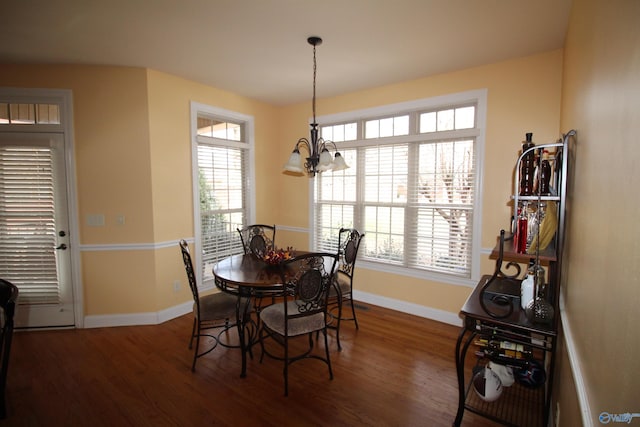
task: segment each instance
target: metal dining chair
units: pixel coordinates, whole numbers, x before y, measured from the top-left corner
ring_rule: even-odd
[[[330,380],[333,378],[327,335],[327,301],[337,260],[337,254],[323,253],[307,253],[282,262],[279,266],[282,283],[282,301],[265,307],[259,314],[262,325],[260,331],[261,363],[265,354],[284,362],[284,395],[288,396],[288,382],[289,366],[296,361],[311,358],[323,361],[328,367]],[[313,332],[323,332],[325,351],[323,356],[314,350]],[[308,337],[308,347],[304,350],[291,354],[290,341]],[[271,347],[264,344],[271,337]],[[280,345],[282,351],[276,350]]]
[[[338,350],[342,349],[340,341],[340,327],[343,320],[350,321],[354,321],[356,329],[359,329],[353,298],[353,282],[355,265],[360,244],[365,234],[353,228],[342,228],[339,230],[338,245],[338,254],[339,258],[338,267],[329,295],[329,318],[336,321],[335,327],[336,331]],[[343,316],[343,309],[345,301],[350,305],[351,313],[349,317]],[[333,314],[335,310],[339,311],[337,315]],[[333,328],[335,326],[331,325],[329,327]]]
[[[7,415],[6,400],[6,387],[13,332],[14,324],[14,317],[16,302],[19,292],[18,287],[5,280],[0,279],[0,308],[2,309],[0,327],[0,419],[5,419]]]
[[[235,295],[222,292],[215,293],[200,297],[188,244],[185,240],[180,240],[179,244],[190,288],[194,301],[193,308],[194,320],[188,349],[193,349],[193,342],[195,337],[195,347],[191,371],[195,371],[196,362],[198,358],[207,354],[213,350],[219,345],[229,348],[240,348],[240,344],[232,344],[227,340],[222,338],[222,334],[228,334],[229,330],[238,326],[238,317],[242,316],[243,310],[238,310],[238,307],[244,307],[244,302]],[[205,336],[213,340],[213,344],[206,349],[200,351],[200,342]],[[216,334],[209,332],[216,329],[221,330]]]
[[[260,259],[270,250],[275,249],[275,241],[276,225],[254,224],[237,230],[240,236],[241,241],[245,254],[252,254]],[[274,303],[275,299],[272,292],[268,291],[254,294],[254,311],[259,314],[265,297],[271,297],[271,302]]]
[[[276,227],[275,225],[253,224],[237,230],[239,234],[245,254],[251,253],[261,258],[269,249],[275,249],[275,239]]]

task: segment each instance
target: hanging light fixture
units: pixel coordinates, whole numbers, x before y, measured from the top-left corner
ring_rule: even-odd
[[[322,38],[313,36],[307,39],[308,43],[313,46],[313,94],[312,103],[313,121],[310,125],[310,139],[304,138],[299,139],[288,161],[284,166],[285,171],[302,174],[306,171],[312,178],[317,173],[330,170],[336,171],[345,169],[349,167],[342,156],[337,150],[337,147],[334,142],[318,137],[318,125],[316,121],[316,46],[322,44]],[[300,146],[306,146],[309,156],[303,164],[300,152]],[[335,153],[333,159],[329,150],[331,147]]]

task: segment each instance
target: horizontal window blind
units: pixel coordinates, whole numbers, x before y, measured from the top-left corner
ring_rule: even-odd
[[[246,178],[248,157],[246,149],[227,146],[215,145],[215,138],[208,138],[200,136],[198,140],[198,162],[202,253],[203,277],[210,277],[212,267],[218,260],[243,251],[241,243],[236,228],[242,228],[246,222],[247,204]]]
[[[355,122],[357,140],[342,141],[338,148],[351,168],[341,171],[330,171],[317,175],[314,190],[314,248],[320,250],[334,250],[337,243],[339,227],[354,227],[366,234],[359,251],[359,257],[369,262],[466,278],[471,278],[473,267],[474,223],[477,206],[477,131],[476,127],[477,107],[466,101],[462,105],[390,114],[383,118],[363,117]],[[329,123],[325,127],[331,130],[337,125]]]
[[[19,147],[1,146],[0,151],[0,276],[20,287],[20,303],[38,304],[59,302],[58,281],[56,265],[56,233],[54,217],[54,186],[52,174],[52,153],[48,147]]]

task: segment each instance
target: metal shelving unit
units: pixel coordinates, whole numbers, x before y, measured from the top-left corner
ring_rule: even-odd
[[[564,244],[567,182],[570,156],[569,148],[570,140],[576,136],[576,130],[571,130],[555,143],[537,145],[522,153],[516,163],[516,172],[514,181],[513,214],[516,219],[522,202],[535,203],[557,201],[558,221],[555,236],[549,247],[534,254],[517,252],[514,243],[515,226],[513,221],[508,233],[501,231],[498,245],[494,248],[491,257],[496,260],[494,275],[484,275],[459,312],[465,321],[456,344],[456,365],[459,393],[458,411],[452,426],[460,426],[465,411],[469,411],[505,425],[514,426],[546,426],[550,416],[551,394],[554,375],[557,341],[559,309],[558,305],[561,280],[561,266]],[[544,385],[536,388],[528,388],[516,383],[510,387],[504,387],[501,397],[493,402],[487,402],[479,398],[473,389],[472,378],[464,378],[469,368],[464,362],[473,342],[479,337],[514,342],[534,348],[533,358],[543,365],[546,378]],[[551,323],[538,323],[528,317],[520,305],[521,263],[526,265],[533,261],[546,266],[550,294],[549,301],[554,309],[555,315]],[[523,159],[528,153],[556,148],[555,169],[556,173],[552,183],[555,194],[524,196],[520,195],[520,167]],[[515,367],[526,366],[526,361],[500,358],[483,352],[476,364],[482,366],[492,360]]]

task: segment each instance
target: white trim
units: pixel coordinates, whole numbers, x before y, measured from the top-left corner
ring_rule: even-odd
[[[560,318],[562,325],[563,332],[566,349],[577,395],[582,418],[583,426],[588,427],[594,426],[591,416],[591,408],[588,397],[587,389],[584,382],[582,374],[583,370],[581,361],[577,349],[569,320],[565,311],[564,297],[561,293],[559,302],[560,308]]]
[[[372,262],[365,259],[358,258],[358,268],[398,275],[448,284],[458,286],[463,286],[473,288],[477,285],[479,279],[470,279],[463,277],[459,277],[442,273],[438,273],[414,268],[401,266],[390,264],[386,264],[379,262]]]
[[[487,104],[488,90],[485,88],[386,105],[364,109],[319,116],[317,122],[330,124],[364,120],[370,118],[401,114],[434,108],[453,107],[468,103],[476,104],[476,128],[460,131],[475,138],[476,178],[474,192],[473,215],[473,233],[471,241],[471,260],[469,277],[458,277],[444,273],[440,274],[401,266],[387,265],[377,262],[369,262],[363,261],[359,266],[366,265],[369,269],[431,280],[441,281],[445,283],[470,287],[475,286],[480,278],[481,252],[483,183],[485,151]],[[311,248],[315,247],[315,226],[316,222],[314,204],[315,194],[314,179],[309,179],[309,222],[311,230],[309,232],[309,244]],[[367,141],[339,142],[341,148],[351,148],[361,145],[370,145]],[[396,137],[396,142],[403,141],[407,137]],[[439,139],[443,134],[437,134]]]
[[[0,94],[3,99],[26,103],[43,103],[60,104],[61,125],[37,125],[36,132],[62,132],[64,136],[65,156],[65,167],[67,199],[68,232],[71,267],[70,271],[73,294],[74,325],[79,328],[83,327],[84,302],[80,254],[80,239],[76,174],[74,145],[73,94],[71,90],[65,89],[27,88],[0,87]],[[33,128],[22,125],[2,125],[2,131],[19,132],[34,132]]]
[[[286,231],[302,233],[308,233],[311,231],[307,228],[299,227],[294,227],[282,225],[276,225],[276,229],[279,231],[281,230]]]
[[[111,327],[122,326],[156,325],[181,316],[191,312],[193,307],[193,302],[189,301],[158,312],[124,314],[104,315],[89,315],[84,318],[85,328]]]
[[[84,318],[84,322],[85,328],[128,326],[151,325],[159,324],[191,312],[193,305],[192,300],[157,312],[103,315],[89,315]],[[462,327],[462,321],[457,314],[437,309],[390,298],[380,296],[366,292],[354,290],[354,300],[429,319],[459,327]]]
[[[354,300],[369,303],[374,305],[417,316],[441,322],[460,327],[464,324],[458,314],[412,303],[404,301],[381,296],[366,292],[360,291],[353,289]]]
[[[140,250],[157,250],[177,246],[181,239],[173,240],[161,242],[149,243],[137,243],[115,244],[95,244],[79,245],[79,250],[83,252],[100,251],[117,251]],[[195,238],[184,238],[189,243],[194,243]]]
[[[219,119],[243,123],[245,131],[245,139],[243,143],[247,145],[249,166],[247,173],[248,181],[247,185],[248,203],[248,215],[247,219],[248,223],[255,223],[256,214],[255,173],[255,120],[253,116],[248,115],[193,101],[191,101],[190,106],[191,157],[194,231],[195,238],[194,243],[195,247],[194,256],[196,279],[199,284],[205,282],[202,276],[201,233],[201,229],[199,203],[199,192],[198,185],[199,179],[197,167],[198,161],[197,156],[198,146],[197,123],[198,113],[203,113],[214,116]]]

